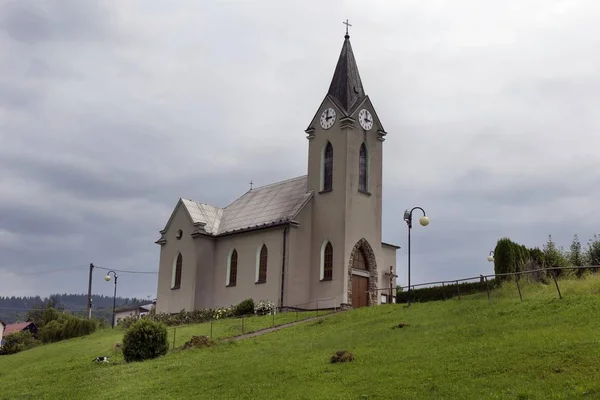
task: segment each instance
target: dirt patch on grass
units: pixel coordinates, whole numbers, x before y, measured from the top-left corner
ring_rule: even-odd
[[[407,327],[410,325],[406,323],[400,323],[400,324],[393,326],[392,329],[402,328]]]
[[[338,351],[331,357],[330,362],[333,363],[338,363],[349,362],[354,361],[354,357],[353,354],[345,350],[341,350],[343,351]]]
[[[187,342],[183,345],[183,349],[197,348],[201,348],[213,346],[215,344],[211,339],[206,336],[192,336],[192,338]]]

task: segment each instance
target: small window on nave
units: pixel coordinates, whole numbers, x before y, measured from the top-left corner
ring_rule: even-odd
[[[236,286],[237,280],[237,270],[238,258],[238,254],[236,249],[234,249],[230,256],[228,268],[229,276],[229,278],[227,286]]]
[[[260,251],[259,258],[259,262],[258,279],[256,283],[265,283],[267,278],[267,271],[268,251],[266,245],[263,244]]]
[[[173,271],[172,284],[172,289],[179,289],[181,285],[182,267],[182,257],[181,253],[179,253],[175,263]]]
[[[332,280],[333,264],[333,249],[331,243],[327,242],[324,250],[323,259],[323,276],[322,280],[326,281],[327,280]]]

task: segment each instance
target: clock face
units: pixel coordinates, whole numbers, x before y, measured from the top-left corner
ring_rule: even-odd
[[[328,108],[326,109],[325,109],[320,118],[320,124],[323,129],[329,129],[334,123],[336,118],[336,114],[334,109],[332,108]]]
[[[359,122],[362,128],[368,131],[372,128],[373,124],[373,119],[371,114],[368,110],[364,109],[361,109],[358,116],[359,118]]]

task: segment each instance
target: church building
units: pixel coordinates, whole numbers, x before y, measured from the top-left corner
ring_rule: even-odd
[[[308,158],[306,175],[251,189],[229,205],[223,208],[188,199],[179,199],[157,242],[161,246],[156,311],[170,313],[235,305],[248,298],[273,301],[278,307],[294,307],[310,309],[336,307],[361,307],[389,301],[390,287],[395,289],[396,250],[400,247],[382,242],[382,151],[386,133],[369,98],[365,93],[347,31],[345,39],[328,91],[306,130],[308,142]]]

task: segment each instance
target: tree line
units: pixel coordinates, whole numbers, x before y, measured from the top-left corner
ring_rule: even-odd
[[[557,267],[569,267],[600,266],[600,236],[594,234],[593,239],[588,240],[586,248],[582,245],[576,233],[568,250],[558,246],[549,234],[547,241],[541,249],[537,247],[529,248],[517,243],[506,237],[499,239],[494,250],[494,274],[510,273]],[[549,272],[527,274],[539,282],[548,276]],[[572,272],[555,270],[557,276],[568,274]],[[579,276],[585,273],[584,269],[572,271]]]
[[[52,298],[52,303],[62,310],[67,311],[75,315],[83,315],[87,316],[87,294],[65,294],[53,294],[45,298],[38,296],[30,296],[16,297],[0,296],[0,319],[8,324],[11,323],[22,322],[27,319],[27,312],[31,310],[45,308],[48,301]],[[92,295],[92,316],[97,319],[111,321],[113,301],[113,296],[97,295]],[[116,308],[146,304],[151,300],[137,298],[117,297],[116,302]]]

